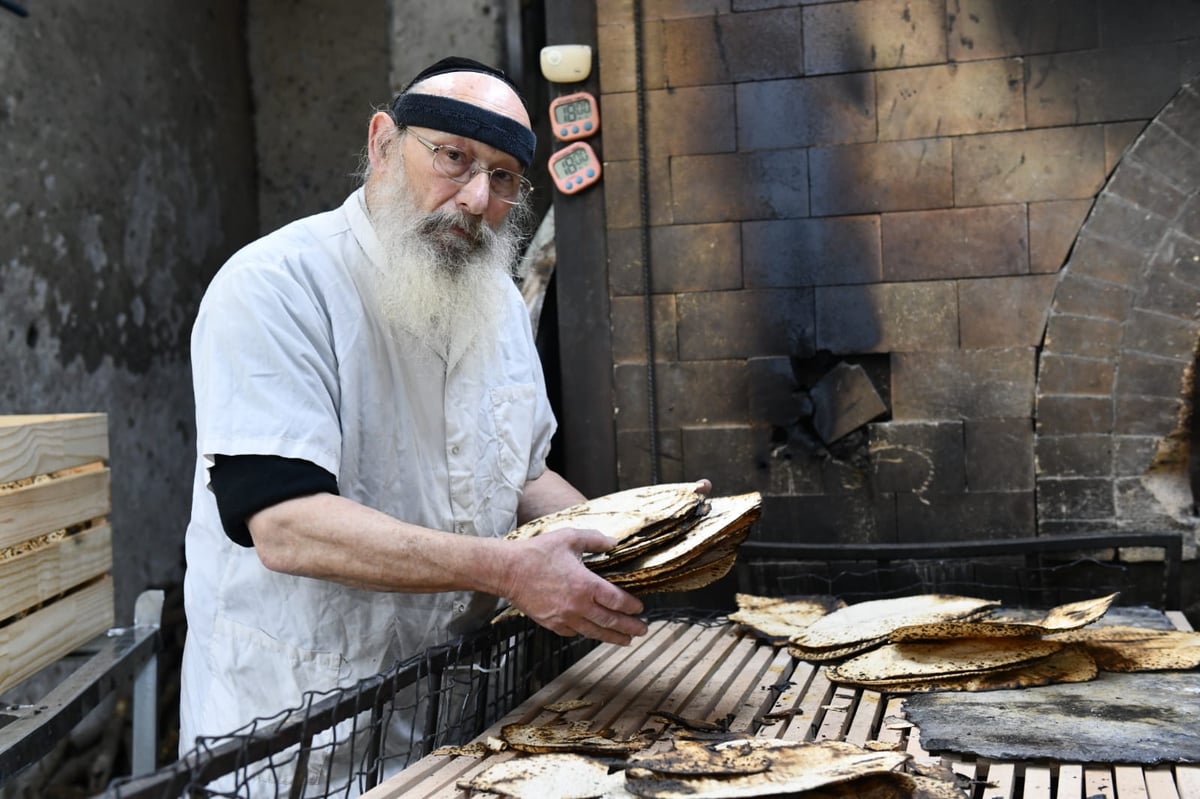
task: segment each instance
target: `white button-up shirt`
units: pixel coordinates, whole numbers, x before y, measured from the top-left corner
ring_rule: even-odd
[[[364,271],[385,263],[359,189],[338,209],[295,222],[239,251],[215,276],[201,305],[192,340],[198,447],[191,518],[186,539],[185,605],[189,624],[182,675],[181,751],[189,750],[196,735],[223,735],[251,720],[299,705],[303,692],[349,685],[483,621],[495,607],[495,599],[466,593],[400,594],[363,591],[320,580],[285,575],[264,569],[254,550],[235,545],[224,534],[207,475],[214,455],[263,454],[308,460],[335,475],[342,495],[411,523],[466,535],[501,536],[515,526],[517,504],[526,481],[541,476],[555,427],[525,305],[514,285],[500,329],[478,341],[450,369],[438,355],[384,327],[363,299]]]

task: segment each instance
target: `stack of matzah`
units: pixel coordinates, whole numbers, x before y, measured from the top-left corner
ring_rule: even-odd
[[[710,498],[696,490],[696,483],[675,483],[631,489],[606,495],[540,518],[517,528],[506,537],[510,540],[523,540],[564,528],[596,529],[618,542],[607,552],[585,554],[582,562],[594,572],[635,595],[693,590],[714,582],[729,572],[737,558],[737,549],[760,514],[761,496],[756,492],[726,497]],[[510,608],[500,616],[515,614]]]
[[[776,600],[738,594],[739,611],[730,617],[771,641],[784,643],[797,659],[826,663],[825,672],[831,681],[894,693],[952,690],[979,691],[1091,680],[1101,671],[1139,671],[1200,667],[1200,633],[1092,625],[1106,614],[1117,594],[1061,605],[1035,618],[1016,621],[997,615],[997,603],[978,598],[934,594],[864,602],[823,613],[813,600]]]

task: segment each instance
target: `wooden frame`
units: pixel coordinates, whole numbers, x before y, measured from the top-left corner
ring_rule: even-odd
[[[112,576],[112,531],[106,520],[111,506],[106,415],[102,414],[0,415],[0,692],[6,691],[110,628],[114,622],[114,594]]]

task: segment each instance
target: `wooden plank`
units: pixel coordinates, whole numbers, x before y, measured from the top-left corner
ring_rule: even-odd
[[[942,762],[940,756],[934,755],[925,750],[920,741],[920,728],[915,726],[908,730],[907,745],[906,743],[905,751],[912,756],[914,762],[924,764],[938,764]]]
[[[608,687],[611,693],[593,722],[597,729],[611,728],[620,735],[629,735],[638,731],[646,722],[647,713],[658,708],[662,699],[688,672],[691,662],[685,653],[698,642],[702,647],[713,634],[714,630],[685,625],[680,625],[685,628],[682,635],[659,655],[643,658],[631,658],[619,679],[610,681]]]
[[[1149,795],[1141,766],[1115,765],[1113,771],[1115,795],[1121,799],[1149,799]]]
[[[723,627],[695,630],[696,625],[668,623],[626,649],[604,645],[612,654],[602,660],[594,651],[592,673],[582,678],[571,669],[545,687],[570,683],[571,690],[557,689],[555,698],[592,698],[601,706],[568,714],[567,718],[591,718],[594,728],[611,727],[617,735],[664,726],[658,719],[638,724],[656,709],[711,722],[732,716],[731,730],[750,731],[766,707],[783,719],[764,724],[758,735],[800,740],[844,739],[861,745],[872,740],[895,744],[897,749],[939,762],[922,749],[920,731],[904,719],[904,699],[831,685],[816,665],[796,660],[783,650],[763,645]],[[939,760],[957,773],[976,780],[977,799],[1093,799],[1176,799],[1200,795],[1200,766],[1135,767],[1069,764],[1057,766],[1057,784],[1051,766],[1008,762],[960,762],[953,756]],[[443,758],[437,767],[427,768],[427,758],[368,794],[369,799],[398,799],[402,797],[466,797],[454,783],[515,755],[507,752],[481,759]],[[527,702],[519,714],[526,721],[546,720],[552,716]],[[396,782],[401,778],[424,768],[423,777]],[[476,740],[495,733],[505,720]],[[801,711],[789,719],[787,710]]]
[[[689,713],[715,721],[729,719],[733,731],[732,721],[747,695],[755,692],[761,675],[768,668],[775,650],[770,646],[760,645],[751,637],[742,637],[726,654],[719,668],[711,678],[703,680],[699,690],[689,704]],[[748,726],[742,730],[748,735],[754,734]],[[728,634],[735,635],[735,631],[730,626]]]
[[[100,467],[0,492],[0,548],[10,547],[30,539],[106,515],[110,511],[109,468]]]
[[[874,740],[873,733],[879,723],[884,707],[882,696],[879,692],[868,690],[862,690],[849,726],[845,735],[845,741],[861,746],[870,740]]]
[[[787,728],[779,737],[791,741],[811,741],[820,727],[825,712],[825,708],[830,702],[834,692],[834,685],[826,676],[823,667],[815,671],[797,706],[800,712],[790,718]]]
[[[548,188],[554,205],[556,238],[565,244],[557,249],[555,284],[559,348],[558,368],[561,388],[559,428],[562,440],[572,442],[565,449],[563,475],[586,496],[601,496],[617,489],[616,429],[613,411],[619,404],[614,390],[613,372],[614,354],[608,259],[605,192],[601,189],[569,195]],[[588,44],[597,49],[596,3],[590,2],[548,2],[544,4],[546,41]],[[599,98],[599,70],[593,68],[588,79],[572,86],[572,91],[589,91]],[[547,365],[548,379],[553,381],[554,366]],[[650,464],[651,476],[657,473],[659,464]],[[648,386],[644,370],[639,383]]]
[[[788,682],[777,697],[766,715],[780,720],[767,722],[758,732],[759,737],[780,738],[788,724],[789,714],[800,709],[800,703],[816,670],[814,664],[804,661],[795,661],[795,667]]]
[[[1024,786],[1022,795],[1022,799],[1051,799],[1052,775],[1051,770],[1048,766],[1036,765],[1028,765],[1025,770]]]
[[[5,483],[62,470],[109,457],[106,414],[100,413],[80,414],[28,415],[12,415],[0,416],[0,483]]]
[[[44,547],[0,561],[0,622],[45,602],[112,569],[111,528],[107,525],[101,525],[52,543]]]
[[[1016,774],[1015,763],[992,763],[988,766],[986,781],[981,799],[1014,799],[1016,788]]]
[[[876,740],[885,743],[894,744],[897,750],[902,750],[907,731],[912,725],[903,717],[903,698],[894,697],[887,700],[884,709],[884,714],[876,735]]]
[[[745,686],[735,693],[750,691],[757,685],[753,672],[746,676],[742,667],[748,659],[759,664],[755,670],[760,672],[773,652],[765,647],[762,656],[755,657],[755,643],[737,635],[729,626],[714,627],[674,624],[661,642],[648,642],[644,639],[621,653],[614,674],[601,674],[596,683],[608,683],[612,688],[596,701],[596,708],[564,714],[571,719],[585,719],[591,715],[595,728],[609,727],[620,738],[638,731],[664,727],[666,722],[648,717],[655,709],[709,720],[706,710],[714,705],[731,703],[722,688],[731,682]],[[466,779],[493,764],[515,756],[509,751],[477,761],[462,757],[462,762],[429,773],[416,785],[393,780],[377,789],[379,799],[404,795],[464,795],[454,787],[456,781]],[[574,685],[576,693],[581,682],[573,668],[552,682]],[[549,721],[555,714],[537,713],[529,723]],[[496,734],[506,721],[492,727],[486,734]]]
[[[1102,766],[1090,765],[1085,765],[1083,771],[1083,780],[1085,795],[1090,799],[1116,799],[1115,787],[1111,769]]]
[[[974,795],[974,785],[977,783],[979,767],[977,763],[973,761],[952,760],[946,759],[945,764],[954,774],[959,775],[966,780],[966,785],[971,786],[966,788],[968,795]]]
[[[675,680],[673,685],[653,706],[644,709],[636,705],[632,709],[633,713],[645,712],[649,718],[642,727],[629,733],[636,732],[653,739],[646,752],[667,751],[673,747],[674,734],[663,734],[671,729],[671,721],[652,715],[656,710],[674,714],[684,719],[717,725],[728,721],[727,715],[714,713],[712,708],[728,690],[729,681],[737,680],[744,656],[753,650],[753,643],[738,636],[732,627],[725,626],[717,630],[719,634],[711,639],[706,652],[685,653],[681,660],[694,656],[689,664],[682,664],[688,678]],[[651,700],[662,691],[649,691],[639,701]],[[749,644],[749,648],[739,647],[739,643]],[[743,657],[737,656],[740,649]]]
[[[1175,783],[1174,774],[1169,766],[1150,766],[1144,768],[1145,785],[1150,799],[1181,799]]]
[[[651,668],[644,668],[630,687],[640,683],[634,699],[617,713],[612,702],[606,704],[605,711],[613,710],[613,715],[599,714],[596,721],[603,728],[612,730],[619,737],[628,737],[644,729],[656,733],[667,727],[669,722],[650,715],[659,710],[687,717],[687,703],[695,687],[691,680],[711,673],[714,664],[719,664],[720,655],[727,652],[727,646],[719,646],[722,641],[722,628],[700,628],[697,636],[685,641],[677,652],[668,655],[663,662],[650,664]],[[656,674],[653,667],[662,665]],[[732,639],[725,637],[726,643]]]
[[[1188,619],[1183,612],[1175,610],[1169,610],[1164,613],[1170,622],[1174,625],[1176,629],[1187,631],[1191,631],[1193,629]]]
[[[1186,799],[1193,797],[1200,797],[1200,766],[1194,765],[1176,765],[1175,770],[1175,783],[1180,796]]]
[[[1063,764],[1059,766],[1058,783],[1056,799],[1080,799],[1083,795],[1083,767],[1079,764]]]
[[[778,692],[786,690],[788,682],[794,674],[797,662],[784,647],[774,650],[767,668],[760,675],[752,690],[744,694],[734,711],[731,729],[753,731],[758,729],[757,735],[765,735],[759,727],[763,713],[769,713],[776,703],[772,699]]]
[[[114,619],[113,586],[111,577],[105,576],[90,585],[22,618],[0,627],[0,693],[7,690],[111,627]]]
[[[834,692],[828,703],[824,708],[824,717],[814,737],[813,741],[836,740],[843,740],[852,719],[852,713],[857,703],[857,692],[852,686],[835,686]]]

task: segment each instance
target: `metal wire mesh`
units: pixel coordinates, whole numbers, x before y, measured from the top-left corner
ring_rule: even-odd
[[[1136,570],[1149,569],[1144,565],[1080,558],[1070,561],[1027,569],[1021,561],[968,564],[903,559],[881,565],[867,561],[852,561],[840,564],[821,562],[765,561],[752,564],[741,587],[742,591],[773,596],[833,595],[851,604],[871,599],[938,593],[978,596],[1016,607],[1047,607],[1119,592],[1125,603],[1162,606],[1162,597],[1146,597],[1150,602],[1136,602],[1143,594],[1134,575]]]
[[[597,645],[583,638],[563,639],[520,617],[448,644],[429,649],[351,687],[306,695],[302,704],[270,718],[260,718],[224,736],[200,739],[195,748],[180,760],[150,775],[114,781],[102,796],[118,799],[176,799],[180,797],[304,797],[308,799],[356,796],[440,746],[460,744],[471,739]]]
[[[469,742],[599,644],[583,638],[561,638],[520,616],[421,653],[351,687],[306,695],[302,704],[270,718],[260,718],[227,735],[199,740],[196,747],[176,762],[146,776],[117,780],[101,795],[109,799],[169,799],[289,797],[311,799],[357,796],[438,748]],[[701,624],[719,624],[719,612],[681,608],[649,612],[647,620],[667,618]]]

